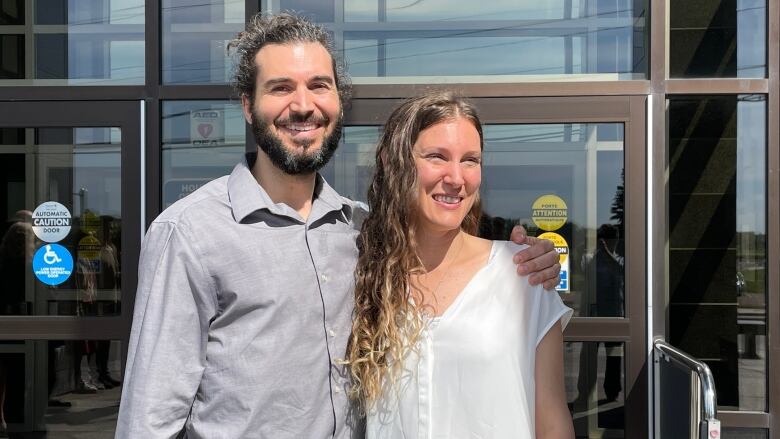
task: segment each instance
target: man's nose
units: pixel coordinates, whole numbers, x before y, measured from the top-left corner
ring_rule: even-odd
[[[314,106],[313,101],[310,90],[304,87],[296,90],[293,95],[290,104],[290,108],[292,112],[303,114],[308,114],[314,111]]]

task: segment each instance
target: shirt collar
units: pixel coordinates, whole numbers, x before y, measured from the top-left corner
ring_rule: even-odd
[[[259,210],[265,209],[275,215],[286,216],[303,222],[297,211],[282,203],[274,203],[268,194],[257,181],[250,170],[246,161],[242,160],[234,168],[228,179],[227,186],[229,200],[235,221],[240,223],[249,215]],[[311,214],[308,222],[312,222],[333,211],[341,211],[345,222],[351,221],[352,215],[352,205],[348,200],[340,196],[324,179],[321,175],[317,173]]]

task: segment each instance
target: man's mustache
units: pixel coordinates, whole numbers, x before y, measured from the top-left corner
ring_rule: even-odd
[[[282,125],[294,123],[308,123],[321,125],[325,125],[329,122],[329,118],[323,116],[307,115],[292,115],[285,118],[278,118],[273,122],[278,125]]]

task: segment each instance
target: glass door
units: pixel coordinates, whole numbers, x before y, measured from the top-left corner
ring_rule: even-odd
[[[647,422],[645,235],[646,164],[645,159],[645,96],[633,97],[547,98],[474,98],[484,124],[483,182],[480,193],[484,208],[479,234],[490,239],[507,239],[514,224],[522,224],[531,235],[552,240],[560,254],[563,271],[558,291],[564,302],[574,310],[574,317],[565,333],[565,384],[578,438],[646,438]],[[356,200],[364,200],[372,172],[375,145],[384,119],[397,101],[357,99],[346,117],[342,146],[322,174],[342,194]]]
[[[141,231],[140,206],[140,104],[136,102],[20,102],[3,104],[0,113],[0,285],[0,410],[11,437],[44,432],[112,438],[120,394],[124,357],[132,314]]]

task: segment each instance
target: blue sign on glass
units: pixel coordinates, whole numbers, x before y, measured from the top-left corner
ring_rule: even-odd
[[[557,288],[557,290],[565,291],[568,290],[568,272],[562,270],[560,273],[560,283]]]
[[[33,270],[36,277],[45,284],[54,286],[63,283],[71,276],[73,269],[73,259],[69,251],[64,247],[58,244],[47,244],[38,249],[33,258]]]

